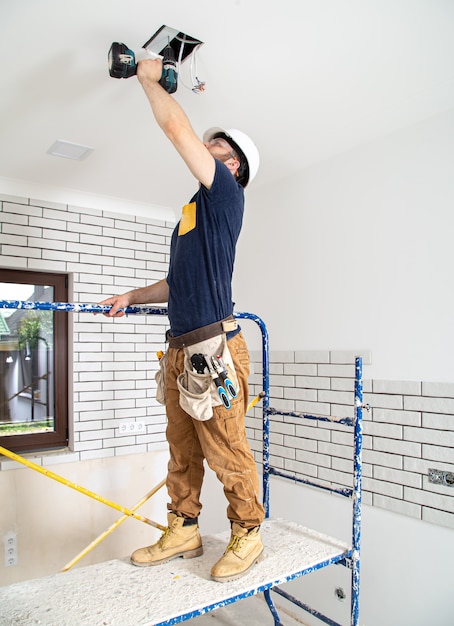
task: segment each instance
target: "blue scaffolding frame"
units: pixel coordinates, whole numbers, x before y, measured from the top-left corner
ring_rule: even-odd
[[[278,410],[270,407],[269,380],[269,338],[266,326],[261,318],[251,313],[235,313],[235,317],[252,320],[259,326],[262,336],[263,390],[264,394],[263,401],[263,501],[267,518],[270,514],[270,477],[276,476],[341,495],[352,499],[352,539],[351,548],[345,556],[337,562],[351,569],[351,626],[358,626],[359,614],[360,570],[361,515],[362,495],[362,415],[363,407],[362,356],[355,357],[355,418],[335,418]],[[314,481],[310,481],[282,471],[272,466],[270,462],[270,419],[271,415],[277,415],[342,424],[353,428],[354,449],[353,454],[353,488],[333,488]],[[276,586],[270,589],[330,626],[342,626]],[[264,591],[264,595],[275,621],[275,626],[282,626],[269,589]],[[321,564],[318,569],[334,563],[332,561]],[[310,572],[302,572],[303,575]]]
[[[270,517],[270,477],[276,476],[309,486],[319,488],[352,499],[352,536],[351,547],[341,554],[288,576],[283,576],[276,585],[272,584],[261,585],[241,594],[233,596],[204,607],[155,624],[155,626],[168,626],[179,623],[258,593],[263,593],[274,620],[275,626],[283,626],[270,592],[273,591],[330,626],[343,626],[292,596],[278,586],[283,582],[288,582],[314,571],[336,563],[343,565],[351,570],[351,626],[358,626],[359,613],[361,516],[362,470],[362,413],[363,409],[362,372],[362,358],[358,355],[355,360],[355,405],[354,418],[337,418],[276,410],[270,406],[269,362],[269,338],[266,326],[261,318],[251,313],[235,312],[235,318],[252,320],[259,326],[262,337],[262,372],[263,394],[262,414],[263,430],[263,500],[266,518]],[[342,424],[353,428],[353,488],[336,488],[297,477],[272,466],[270,462],[270,419],[272,415],[277,415]],[[35,310],[45,310],[69,312],[108,313],[110,306],[99,305],[0,300],[0,308]],[[167,308],[134,306],[125,309],[125,314],[167,315]]]

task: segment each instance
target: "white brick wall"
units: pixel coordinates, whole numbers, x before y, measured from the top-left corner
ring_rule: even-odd
[[[169,245],[173,224],[136,217],[0,195],[0,239],[2,267],[67,273],[71,275],[73,287],[72,302],[97,302],[102,298],[164,278],[167,269]],[[149,451],[165,445],[165,416],[163,408],[156,403],[154,375],[157,368],[156,351],[162,349],[167,318],[154,316],[132,316],[116,321],[88,314],[72,314],[73,325],[72,412],[70,419],[72,460],[96,458]],[[454,527],[454,488],[430,484],[426,475],[430,467],[454,471],[454,384],[445,383],[374,380],[364,379],[364,401],[372,406],[370,413],[364,411],[363,470],[364,502],[437,524]],[[286,411],[341,417],[354,417],[354,351],[280,351],[271,353],[271,406]],[[315,478],[336,486],[351,486],[352,433],[348,427],[336,424],[273,416],[271,420],[271,462],[277,467],[309,479]],[[259,405],[247,415],[248,435],[257,460],[261,461],[262,439],[261,410]],[[262,383],[260,355],[252,354],[251,398],[260,392]],[[146,426],[144,433],[120,434],[120,423],[141,420]],[[370,362],[370,353],[361,350],[364,365]]]
[[[1,196],[0,226],[1,264],[2,268],[23,269],[67,273],[71,275],[73,290],[70,301],[78,303],[97,303],[103,298],[164,278],[167,270],[170,239],[173,224],[136,217],[21,198]],[[133,315],[116,320],[84,313],[71,315],[73,337],[72,352],[73,364],[71,377],[73,384],[70,394],[70,447],[79,460],[142,452],[165,445],[165,416],[163,407],[156,402],[154,374],[157,368],[156,351],[163,349],[167,317]],[[143,421],[146,429],[140,433],[120,433],[119,426],[124,421]]]
[[[363,411],[364,430],[363,445],[363,501],[368,504],[434,523],[454,528],[454,488],[428,482],[428,469],[435,468],[454,472],[454,384],[404,381],[370,380],[364,379],[364,402],[371,406],[370,412]],[[270,406],[278,410],[340,418],[354,416],[354,352],[297,351],[293,352],[272,352],[270,356]],[[318,422],[292,417],[270,416],[271,465],[306,479],[314,479],[333,486],[352,486],[352,429],[328,422]],[[248,433],[257,462],[261,463],[261,408],[255,407],[247,418]],[[251,397],[257,395],[261,389],[261,354],[252,353]],[[365,366],[370,362],[370,353],[360,351]]]

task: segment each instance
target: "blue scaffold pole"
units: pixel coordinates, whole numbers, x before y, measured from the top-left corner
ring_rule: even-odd
[[[263,367],[262,371],[263,399],[262,407],[263,445],[262,452],[263,474],[262,480],[263,490],[263,504],[265,511],[265,517],[269,519],[270,513],[270,450],[269,446],[270,432],[269,403],[270,405],[269,386],[269,337],[267,327],[261,318],[255,315],[248,313],[235,313],[235,317],[240,318],[249,319],[255,321],[260,329],[262,337],[262,363]],[[270,593],[270,589],[266,589],[264,593],[265,600],[274,619],[274,626],[283,626],[276,608]]]
[[[267,519],[270,515],[270,486],[269,435],[270,433],[269,416],[269,337],[267,327],[261,318],[253,314],[247,313],[235,313],[233,314],[238,318],[249,319],[256,322],[260,329],[262,336],[262,353],[263,371],[262,375],[263,393],[264,393],[262,406],[263,416],[263,476],[262,480],[263,488],[263,505],[265,509],[265,516]]]
[[[353,501],[353,520],[352,543],[352,587],[351,610],[351,626],[358,626],[359,614],[360,572],[360,555],[361,521],[362,483],[362,433],[363,392],[362,371],[362,357],[356,357],[355,362],[355,413],[354,436],[354,478]]]
[[[0,300],[0,309],[16,309],[27,310],[54,311],[82,313],[107,313],[111,310],[111,305],[89,304],[79,304],[60,302],[25,301],[13,300]],[[167,315],[167,308],[144,306],[129,306],[122,310],[126,315],[133,314],[162,315]]]

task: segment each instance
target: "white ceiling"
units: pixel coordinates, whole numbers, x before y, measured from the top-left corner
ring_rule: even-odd
[[[253,185],[266,185],[311,164],[454,107],[454,1],[448,0],[171,0],[77,0],[0,0],[0,38],[2,45],[0,120],[0,191],[21,180],[38,185],[178,209],[196,185],[155,123],[137,79],[117,80],[108,76],[107,53],[112,41],[121,41],[136,50],[164,23],[204,42],[197,55],[198,77],[207,82],[205,93],[197,95],[180,84],[175,97],[187,112],[197,133],[213,125],[241,128],[255,139],[261,154],[261,169]],[[48,155],[47,151],[57,138],[94,147],[94,152],[81,162]],[[182,65],[182,79],[189,84],[189,61]]]

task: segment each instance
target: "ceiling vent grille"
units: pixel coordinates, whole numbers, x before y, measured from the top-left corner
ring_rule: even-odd
[[[58,140],[48,149],[47,153],[53,155],[75,160],[82,160],[86,158],[92,151],[93,153],[94,148],[62,140]]]

